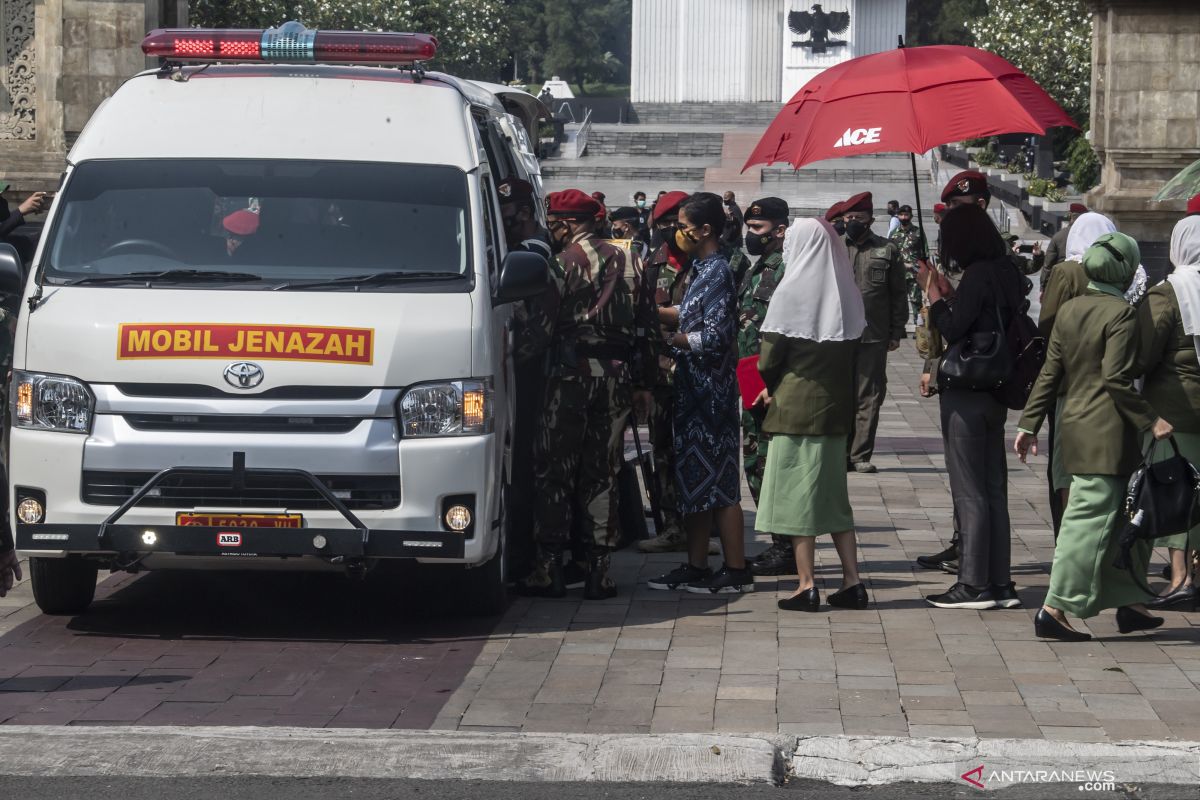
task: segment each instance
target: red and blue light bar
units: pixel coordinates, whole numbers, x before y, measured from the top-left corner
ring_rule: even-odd
[[[307,30],[300,22],[292,21],[278,27],[264,30],[236,29],[156,29],[147,34],[141,48],[147,56],[164,58],[169,61],[406,64],[431,60],[437,53],[437,40],[433,35],[417,33],[338,31]]]

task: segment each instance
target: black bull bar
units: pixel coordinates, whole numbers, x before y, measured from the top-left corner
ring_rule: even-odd
[[[368,529],[321,480],[308,471],[297,469],[246,469],[242,453],[235,453],[233,468],[171,467],[157,473],[98,525],[90,524],[17,523],[17,548],[24,550],[64,550],[72,552],[133,553],[143,556],[158,553],[197,556],[309,556],[346,559],[385,558],[464,558],[464,535],[445,531],[427,531]],[[121,524],[119,520],[166,479],[181,475],[228,476],[232,489],[244,489],[246,476],[302,478],[348,523],[350,528],[190,526],[146,524],[137,525]]]

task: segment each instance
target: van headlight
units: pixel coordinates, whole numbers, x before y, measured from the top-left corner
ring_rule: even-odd
[[[16,427],[21,428],[87,434],[91,429],[95,402],[93,394],[87,385],[77,379],[67,376],[33,373],[15,370],[13,374],[11,392],[13,421]]]
[[[421,384],[409,388],[398,402],[398,413],[401,423],[402,436],[410,438],[488,434],[493,430],[493,403],[491,378]]]

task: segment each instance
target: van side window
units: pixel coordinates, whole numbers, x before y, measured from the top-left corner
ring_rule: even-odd
[[[481,177],[481,184],[483,188],[483,222],[485,230],[485,255],[488,271],[490,285],[493,290],[498,286],[501,249],[497,225],[498,221],[496,210],[497,206],[496,196],[490,175],[484,173]]]

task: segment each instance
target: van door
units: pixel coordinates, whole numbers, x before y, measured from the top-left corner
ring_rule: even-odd
[[[514,348],[514,304],[492,305],[490,313],[490,340],[494,345],[494,389],[496,434],[501,446],[498,450],[502,459],[501,465],[507,474],[511,463],[511,436],[515,415],[512,401],[515,397],[515,383],[512,359]],[[480,179],[486,263],[490,291],[481,297],[494,298],[499,285],[500,270],[507,246],[501,223],[498,198],[490,171],[481,170]]]

